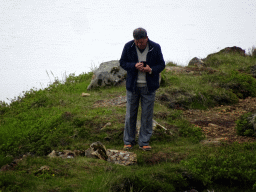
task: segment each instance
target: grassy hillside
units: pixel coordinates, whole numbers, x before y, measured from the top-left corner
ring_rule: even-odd
[[[122,149],[123,145],[122,141],[125,113],[125,105],[118,106],[109,102],[105,105],[98,105],[105,100],[113,101],[126,94],[125,86],[103,88],[89,91],[85,90],[89,84],[93,74],[87,73],[77,76],[71,75],[63,82],[57,80],[46,88],[42,90],[31,90],[25,93],[23,97],[13,100],[9,105],[2,102],[0,106],[0,167],[11,162],[16,158],[20,158],[25,154],[30,154],[10,170],[0,172],[0,191],[154,191],[183,191],[194,188],[200,191],[205,191],[209,189],[218,189],[218,191],[236,191],[241,189],[251,191],[256,185],[256,164],[255,143],[231,144],[223,143],[218,146],[205,146],[199,143],[204,137],[201,128],[189,123],[183,116],[184,109],[198,109],[205,110],[220,105],[231,105],[237,103],[239,99],[250,97],[256,97],[256,80],[253,75],[252,70],[256,63],[255,57],[221,53],[213,55],[205,61],[207,67],[200,68],[192,67],[187,67],[185,72],[169,71],[165,69],[162,73],[162,80],[161,87],[157,92],[154,113],[154,119],[169,130],[165,132],[160,128],[155,130],[151,140],[153,150],[149,152],[142,152],[136,146],[132,151],[138,155],[138,164],[126,167],[112,164],[102,160],[79,157],[72,159],[50,159],[45,156],[53,150],[86,150],[92,142],[100,141],[109,149]],[[50,169],[38,174],[38,169],[46,164]],[[89,97],[81,97],[82,92],[90,93]],[[102,130],[103,126],[110,122],[111,125]],[[166,67],[174,65],[170,62]]]

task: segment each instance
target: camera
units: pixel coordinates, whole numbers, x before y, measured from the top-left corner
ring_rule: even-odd
[[[147,63],[146,61],[140,61],[143,63],[143,67],[146,67]]]

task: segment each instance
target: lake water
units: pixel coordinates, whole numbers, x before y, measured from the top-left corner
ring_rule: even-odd
[[[184,66],[194,57],[203,58],[212,53],[229,46],[238,46],[246,50],[256,44],[256,2],[252,0],[228,0],[224,1],[198,0],[191,1],[153,0],[142,1],[132,0],[127,1],[123,0],[23,0],[16,1],[0,0],[0,81],[0,100],[7,102],[11,99],[32,88],[44,88],[56,78],[64,80],[66,75],[73,73],[78,75],[84,72],[88,72],[103,62],[113,60],[119,60],[124,44],[132,38],[132,31],[139,26],[147,29],[149,38],[160,44],[166,61],[172,61]]]

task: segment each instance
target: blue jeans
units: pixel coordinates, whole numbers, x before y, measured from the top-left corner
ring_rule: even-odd
[[[149,141],[152,135],[153,131],[152,125],[153,117],[153,112],[155,97],[155,92],[149,93],[147,87],[137,87],[137,89],[135,93],[133,93],[127,90],[127,102],[126,109],[125,126],[123,139],[125,146],[129,144],[134,145],[135,143],[136,128],[138,109],[140,100],[141,98],[141,126],[138,141],[139,146],[142,146],[149,145]]]

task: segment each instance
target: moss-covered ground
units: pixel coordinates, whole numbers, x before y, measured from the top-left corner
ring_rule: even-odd
[[[232,112],[236,114],[236,106],[242,101],[256,98],[256,80],[251,72],[252,67],[256,65],[256,59],[251,56],[243,56],[235,54],[222,54],[214,55],[206,61],[207,67],[200,68],[192,67],[180,71],[164,70],[162,74],[161,88],[157,91],[154,112],[154,119],[168,130],[166,131],[159,127],[154,131],[151,141],[152,150],[147,152],[141,151],[136,145],[131,151],[137,154],[138,160],[137,165],[127,166],[115,165],[103,160],[80,157],[69,159],[51,159],[46,156],[53,150],[87,150],[92,142],[101,141],[109,149],[123,149],[123,141],[122,141],[126,108],[124,104],[119,105],[109,102],[125,96],[126,91],[124,86],[108,87],[86,91],[91,80],[93,73],[81,74],[77,76],[71,75],[64,81],[57,80],[46,88],[42,90],[31,90],[26,92],[21,96],[13,100],[10,104],[0,102],[0,167],[10,164],[14,159],[22,159],[16,164],[6,170],[0,171],[0,191],[142,191],[182,191],[193,189],[200,191],[214,190],[219,191],[256,191],[256,144],[253,139],[248,139],[243,142],[236,140],[229,142],[223,140],[217,145],[203,145],[201,141],[214,136],[215,129],[203,129],[212,125],[219,125],[208,120],[208,124],[204,124],[208,117],[212,117],[211,112],[221,112],[218,117],[218,121],[225,120],[225,113]],[[253,107],[243,108],[243,114],[250,112],[255,112]],[[81,97],[82,92],[87,92],[91,96]],[[241,116],[237,115],[232,121],[235,128],[235,121]],[[38,171],[42,166],[48,166],[46,170]],[[166,67],[174,65],[169,63]],[[99,105],[105,101],[105,105]],[[235,130],[231,134],[236,135]],[[107,127],[101,129],[108,123]]]

